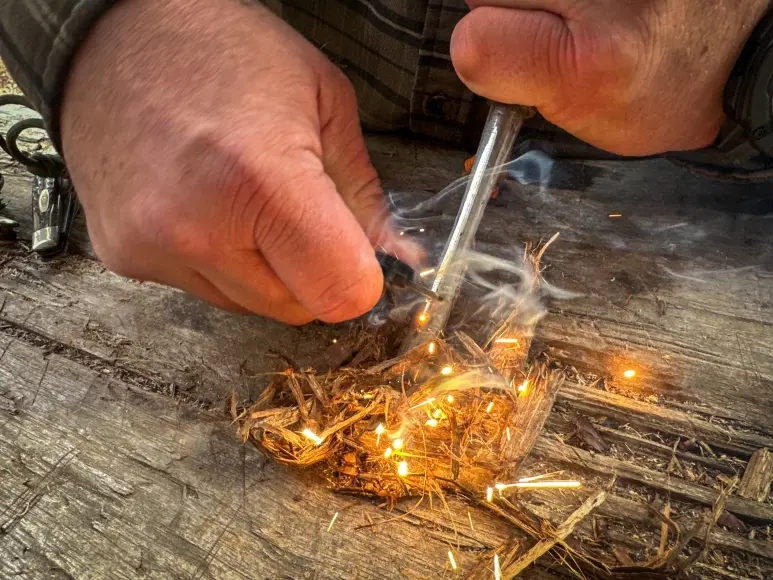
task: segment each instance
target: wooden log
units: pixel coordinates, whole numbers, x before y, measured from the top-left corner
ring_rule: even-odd
[[[747,459],[760,447],[773,447],[773,438],[751,432],[734,430],[686,413],[597,389],[578,386],[567,381],[558,396],[558,403],[597,417],[604,416],[620,422],[640,426],[649,430],[702,440],[710,444],[715,449]]]
[[[773,481],[773,453],[768,448],[763,448],[754,453],[748,464],[743,477],[739,486],[738,494],[742,497],[754,500],[760,502],[764,502],[767,498],[770,492]]]
[[[615,476],[621,479],[641,484],[652,489],[669,493],[673,496],[696,502],[708,506],[713,506],[719,496],[719,492],[694,483],[681,480],[668,474],[659,472],[609,457],[595,454],[563,443],[555,439],[551,439],[543,435],[534,443],[533,454],[537,457],[570,465],[608,476]],[[725,506],[727,510],[740,518],[756,523],[765,524],[773,523],[773,505],[765,504],[738,497],[729,497]]]

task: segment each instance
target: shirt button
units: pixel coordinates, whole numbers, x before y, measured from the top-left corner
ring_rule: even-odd
[[[438,118],[441,118],[445,116],[445,106],[448,99],[443,95],[431,95],[426,98],[424,102],[424,111],[427,115]]]

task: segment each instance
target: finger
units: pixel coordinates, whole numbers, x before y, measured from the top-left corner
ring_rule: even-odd
[[[323,154],[322,159],[325,170],[332,180],[342,198],[366,234],[372,245],[393,254],[410,263],[420,263],[424,256],[421,246],[408,238],[400,235],[393,222],[382,186],[376,171],[371,162],[358,118],[356,98],[346,78],[342,77],[336,85],[343,88],[327,93],[320,104],[320,114],[322,121],[321,142]]]
[[[315,318],[291,293],[259,253],[244,250],[223,252],[215,259],[200,263],[198,267],[214,288],[229,300],[248,311],[294,325],[301,325],[309,322]]]
[[[383,277],[370,242],[354,215],[349,209],[319,160],[311,151],[279,167],[273,177],[279,180],[279,187],[272,185],[273,193],[264,200],[255,227],[255,242],[269,265],[304,307],[316,317],[325,322],[337,322],[358,317],[373,308],[383,292]],[[284,173],[289,167],[291,174]]]
[[[565,21],[552,12],[491,7],[481,7],[467,14],[456,26],[451,40],[451,55],[456,71],[464,83],[474,92],[497,101],[538,107],[541,111],[554,109],[562,101],[561,97],[576,81],[575,61],[576,57],[572,35]]]

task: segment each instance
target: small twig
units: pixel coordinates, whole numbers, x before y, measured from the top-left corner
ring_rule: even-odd
[[[503,567],[502,577],[506,579],[514,578],[530,565],[573,533],[577,525],[606,500],[607,496],[607,491],[600,491],[587,500],[563,523],[556,529],[551,538],[541,540],[521,557],[511,564]]]

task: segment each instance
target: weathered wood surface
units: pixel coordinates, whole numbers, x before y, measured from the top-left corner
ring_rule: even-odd
[[[318,324],[296,330],[255,317],[238,317],[214,310],[170,289],[123,280],[92,261],[83,230],[74,239],[79,255],[44,264],[15,245],[1,251],[0,270],[0,576],[27,578],[408,578],[449,577],[447,549],[453,549],[463,571],[472,569],[480,553],[502,546],[510,530],[483,511],[462,507],[452,516],[437,507],[404,505],[391,515],[366,502],[331,495],[318,483],[266,462],[250,447],[240,446],[221,410],[228,394],[253,399],[282,353],[309,365],[342,329]],[[606,485],[612,472],[621,475],[598,514],[606,523],[600,538],[594,522],[582,522],[576,533],[597,542],[622,542],[633,553],[659,542],[660,522],[642,502],[673,494],[679,523],[688,529],[720,492],[726,478],[741,474],[753,452],[773,445],[773,363],[771,242],[767,187],[746,189],[709,182],[657,161],[627,165],[565,162],[553,167],[551,189],[506,190],[487,214],[478,249],[505,254],[560,230],[561,237],[546,256],[548,280],[585,296],[552,304],[550,316],[538,328],[537,349],[602,380],[565,384],[527,474],[563,469],[592,488]],[[386,138],[369,141],[388,189],[426,198],[460,173],[464,154]],[[721,527],[711,531],[715,560],[773,577],[769,530],[771,499],[759,503],[733,496],[728,505],[740,529]],[[528,495],[533,509],[559,524],[591,494],[589,489],[578,492]],[[3,195],[12,216],[22,221],[22,239],[29,230],[28,176],[12,170]],[[575,431],[578,415],[591,423],[605,442],[604,452],[593,451]],[[355,531],[360,525],[402,515],[391,523]],[[626,368],[638,370],[633,381],[620,378]],[[555,577],[555,573],[535,568],[534,577]],[[331,532],[325,530],[335,512],[340,514]],[[722,577],[707,569],[705,578]]]

